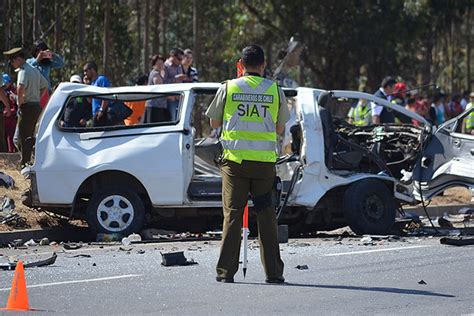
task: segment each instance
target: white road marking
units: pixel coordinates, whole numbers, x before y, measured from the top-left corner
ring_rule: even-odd
[[[26,285],[29,290],[30,288],[43,287],[61,285],[67,284],[84,283],[95,282],[113,280],[126,278],[130,278],[142,276],[141,274],[131,274],[129,275],[114,276],[108,277],[98,278],[92,279],[76,280],[57,282],[39,284],[31,285]],[[0,291],[10,291],[11,288],[1,288]]]
[[[411,249],[422,248],[431,247],[427,245],[421,245],[417,246],[413,246],[401,247],[392,248],[378,249],[359,251],[347,252],[339,253],[325,254],[321,256],[328,256],[326,257],[335,256],[352,255],[356,254],[360,254],[376,252],[380,252],[391,251],[402,250]]]

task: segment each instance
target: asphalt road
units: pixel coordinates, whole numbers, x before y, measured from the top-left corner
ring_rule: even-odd
[[[474,313],[474,273],[472,268],[474,260],[474,246],[457,247],[440,244],[437,238],[410,238],[405,241],[383,241],[367,246],[361,245],[359,239],[348,238],[338,241],[334,238],[291,239],[289,243],[281,245],[287,285],[269,285],[264,283],[264,274],[260,263],[258,243],[252,240],[247,275],[244,281],[241,271],[236,275],[234,284],[216,283],[215,278],[215,266],[219,249],[219,241],[134,245],[129,252],[120,250],[118,246],[88,246],[78,250],[59,253],[55,264],[47,267],[26,269],[26,275],[30,306],[59,314],[92,315],[137,315],[141,314],[194,315],[222,314],[229,315],[272,315],[276,314],[297,315],[344,315],[348,314],[373,315],[390,315],[394,314],[413,315],[458,315]],[[63,251],[61,247],[42,246],[23,250],[0,249],[0,262],[6,262],[8,256],[18,257],[27,261],[47,257],[53,249]],[[160,252],[185,251],[186,257],[200,263],[192,266],[165,267],[160,265],[161,257]],[[6,305],[13,275],[13,271],[0,271],[0,305]],[[296,269],[297,265],[308,265],[308,270]],[[81,254],[92,257],[72,257]],[[427,284],[418,284],[422,280]]]

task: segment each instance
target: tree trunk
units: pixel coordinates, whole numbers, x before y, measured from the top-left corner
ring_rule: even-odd
[[[137,66],[137,73],[140,73],[141,69],[141,48],[140,50],[141,44],[141,17],[140,4],[139,0],[136,0],[135,5],[136,15],[137,19],[136,24],[137,22],[136,28],[137,26],[137,44],[136,42],[137,50],[137,58],[136,62]]]
[[[158,54],[160,49],[160,33],[159,35],[160,29],[160,16],[161,0],[155,0],[154,3],[154,19],[153,28],[152,33],[153,31],[152,42],[152,53],[150,54]]]
[[[149,0],[145,0],[145,5],[144,12],[145,10],[144,25],[144,36],[143,43],[144,53],[143,58],[144,62],[143,67],[143,73],[147,73],[148,71],[149,50],[149,10],[150,6],[149,4]]]
[[[454,31],[455,27],[454,26],[453,18],[451,15],[450,20],[450,42],[449,40],[450,46],[449,44],[450,50],[450,87],[451,93],[454,93],[455,86],[454,85],[454,73],[455,73],[454,69],[455,65],[454,58],[454,49],[455,51],[454,44]]]
[[[167,30],[167,4],[168,2],[166,1],[162,3],[161,17],[160,18],[162,25],[161,29],[162,33],[163,50],[164,56],[166,59],[169,50],[168,49],[167,36],[166,38]]]
[[[61,17],[63,13],[61,9],[61,0],[56,0],[54,5],[55,5],[55,16],[56,21],[55,25],[54,44],[54,50],[56,51],[60,51],[62,46],[61,39],[62,28]]]
[[[426,36],[425,45],[425,56],[422,68],[422,80],[421,84],[427,84],[431,82],[431,68],[433,60],[432,59],[433,50],[434,42],[434,30],[431,29],[430,25],[427,25],[427,29],[431,30],[430,31]]]
[[[179,1],[177,0],[173,0],[173,4],[175,15],[176,16],[174,30],[175,30],[176,42],[174,43],[174,47],[179,47],[180,45],[180,31],[181,29],[180,18]]]
[[[467,23],[466,27],[467,31],[467,39],[466,44],[467,42],[466,53],[466,66],[467,70],[466,75],[466,90],[473,91],[473,87],[471,85],[471,52],[472,46],[471,48],[472,42],[471,44],[472,32],[472,23],[471,19],[474,18],[470,15],[472,15],[472,10],[471,6],[473,1],[469,1],[468,7],[467,10],[467,19],[466,17]]]
[[[85,15],[85,5],[84,0],[79,0],[79,4],[78,25],[78,35],[77,50],[79,59],[81,58],[84,53],[84,39],[85,29],[84,31],[85,21],[84,17]]]
[[[103,50],[103,71],[106,76],[109,74],[109,68],[108,70],[109,62],[109,56],[110,31],[110,26],[111,4],[111,0],[105,0],[105,4],[104,25],[104,36],[103,43],[104,41]]]
[[[193,62],[196,67],[198,67],[200,60],[201,56],[200,55],[201,50],[200,49],[200,38],[199,33],[200,35],[199,29],[200,31],[199,22],[199,11],[198,13],[199,7],[198,2],[197,0],[193,0]]]
[[[34,0],[33,3],[33,42],[34,42],[40,39],[41,36],[39,26],[40,26],[41,8],[40,0]]]
[[[26,0],[21,0],[21,41],[22,47],[26,47],[27,39],[26,31],[27,27],[26,22],[27,24],[27,18],[26,9],[27,11],[26,4]]]
[[[3,42],[4,46],[1,46],[3,51],[10,49],[10,25],[9,2],[8,0],[4,0],[2,4],[2,21],[4,28],[4,38],[2,42]]]

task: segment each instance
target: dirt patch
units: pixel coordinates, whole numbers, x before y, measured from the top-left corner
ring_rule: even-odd
[[[15,204],[15,211],[25,220],[16,221],[6,224],[0,224],[0,231],[8,231],[22,229],[35,229],[51,227],[62,227],[70,225],[77,226],[86,226],[85,222],[77,220],[72,221],[47,213],[26,207],[22,203],[21,195],[25,190],[29,188],[29,180],[24,179],[17,166],[17,162],[20,157],[16,154],[0,154],[0,170],[14,179],[15,183],[15,187],[7,189],[3,186],[0,186],[0,204],[5,196],[14,200]]]
[[[471,191],[468,189],[460,187],[456,187],[458,188],[453,188],[446,190],[442,196],[438,196],[433,198],[430,205],[445,205],[466,204],[470,204],[473,197]]]

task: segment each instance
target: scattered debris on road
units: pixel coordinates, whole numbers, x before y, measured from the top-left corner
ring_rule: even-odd
[[[66,257],[68,258],[91,258],[92,256],[88,254],[76,254],[78,255],[68,256]]]
[[[474,245],[474,238],[465,238],[461,237],[455,238],[448,237],[444,237],[440,239],[440,243],[442,244],[458,246]]]
[[[299,270],[307,270],[309,269],[308,265],[297,265],[295,268]]]
[[[424,280],[420,280],[418,283],[418,284],[423,285],[427,285],[427,284]]]
[[[50,265],[54,264],[57,258],[57,254],[53,252],[52,256],[46,259],[42,260],[24,263],[24,268],[41,267]],[[0,269],[5,270],[14,270],[16,267],[18,260],[15,260],[15,261],[7,263],[0,264]]]
[[[50,244],[50,242],[48,238],[46,237],[44,238],[42,238],[39,243],[40,246],[46,246]]]
[[[79,249],[83,247],[82,243],[63,243],[62,245],[64,249],[69,250],[75,250]]]
[[[32,239],[29,240],[22,245],[29,247],[33,246],[37,246],[39,244],[36,242]]]
[[[121,243],[125,246],[128,246],[133,243],[138,243],[142,241],[142,237],[138,234],[133,233],[127,237],[125,237],[121,239]]]
[[[369,236],[365,236],[361,238],[360,242],[364,245],[374,245],[373,239]]]
[[[194,259],[189,260],[184,256],[184,252],[179,252],[163,253],[159,252],[162,256],[162,263],[160,263],[164,266],[185,266],[199,264],[193,260]]]

